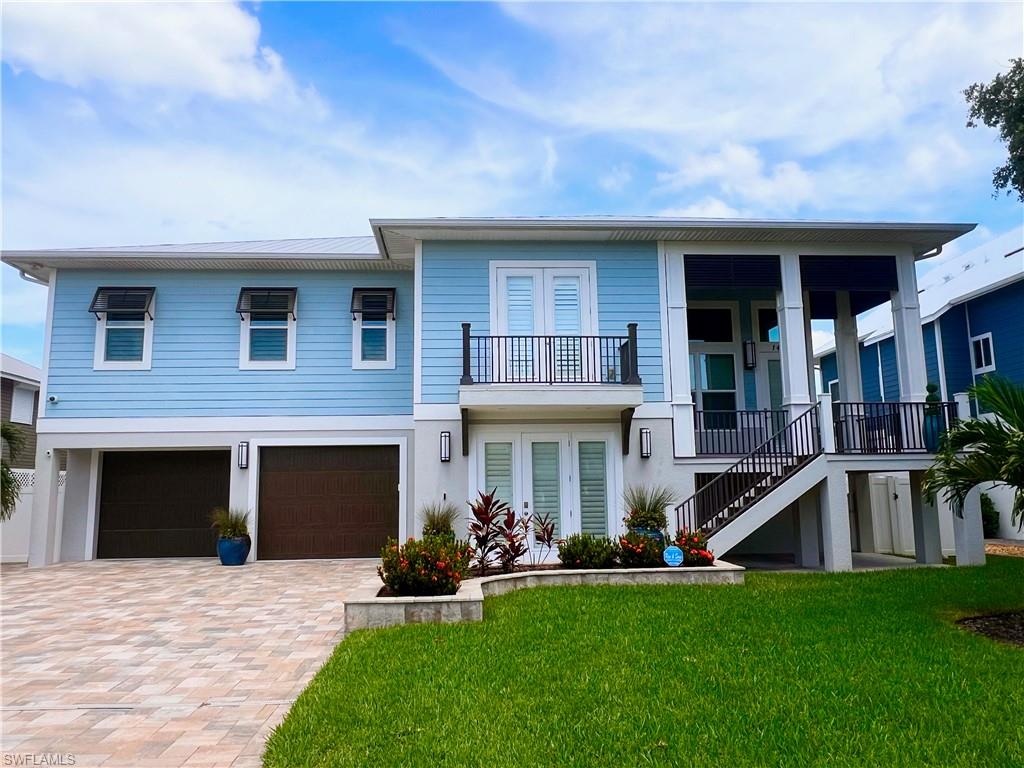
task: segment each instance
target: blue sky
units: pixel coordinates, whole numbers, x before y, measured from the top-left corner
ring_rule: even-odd
[[[3,247],[18,248],[366,234],[369,216],[591,213],[976,221],[980,230],[948,250],[951,255],[1021,225],[1021,208],[1014,198],[992,197],[991,172],[1005,155],[992,130],[964,128],[963,88],[1006,68],[1009,57],[1021,55],[1021,4],[794,5],[364,4],[290,2],[253,4],[5,4],[3,11]],[[3,350],[32,362],[40,361],[45,293],[3,268]]]

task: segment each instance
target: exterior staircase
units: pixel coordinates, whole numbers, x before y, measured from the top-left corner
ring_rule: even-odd
[[[705,533],[709,538],[709,548],[717,555],[722,555],[825,478],[826,466],[819,430],[819,406],[815,405],[788,423],[743,457],[702,487],[692,496],[675,508],[677,527]]]

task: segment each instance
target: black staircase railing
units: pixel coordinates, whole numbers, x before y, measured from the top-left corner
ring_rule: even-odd
[[[626,336],[494,335],[472,335],[470,323],[462,323],[463,371],[460,384],[623,384],[638,385],[642,383],[638,372],[637,323],[628,324]]]
[[[695,410],[695,432],[696,454],[701,455],[740,456],[747,454],[780,429],[787,423],[788,415],[785,410]]]
[[[800,469],[822,453],[819,426],[819,406],[815,405],[778,430],[742,458],[702,487],[692,496],[675,508],[678,528],[712,535],[735,519],[765,495],[776,488]]]
[[[836,452],[842,454],[866,454],[936,453],[942,435],[958,420],[956,402],[838,402],[833,404],[833,422],[836,439]]]

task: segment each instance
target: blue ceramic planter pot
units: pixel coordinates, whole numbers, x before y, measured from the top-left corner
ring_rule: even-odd
[[[942,413],[926,413],[923,426],[923,440],[925,448],[929,453],[935,453],[938,449],[942,435],[945,433],[946,426],[944,417]]]
[[[630,531],[635,534],[656,540],[661,544],[664,545],[665,539],[664,532],[658,529],[646,528],[631,528]]]
[[[217,547],[218,555],[222,564],[226,566],[236,566],[244,564],[251,548],[251,540],[249,536],[233,538],[219,538],[217,542]]]

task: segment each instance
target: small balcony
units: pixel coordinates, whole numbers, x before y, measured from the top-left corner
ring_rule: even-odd
[[[787,410],[698,410],[694,412],[696,433],[695,438],[696,454],[704,456],[742,456],[748,454],[786,426],[789,417]]]
[[[911,454],[934,454],[938,449],[942,436],[958,419],[957,404],[953,402],[838,402],[833,404],[833,419],[836,453],[868,455]]]
[[[505,412],[513,410],[557,410],[561,413],[585,414],[634,408],[643,402],[642,383],[639,375],[636,324],[628,324],[625,336],[500,335],[473,335],[470,323],[462,323],[463,372],[460,381],[460,407]]]

